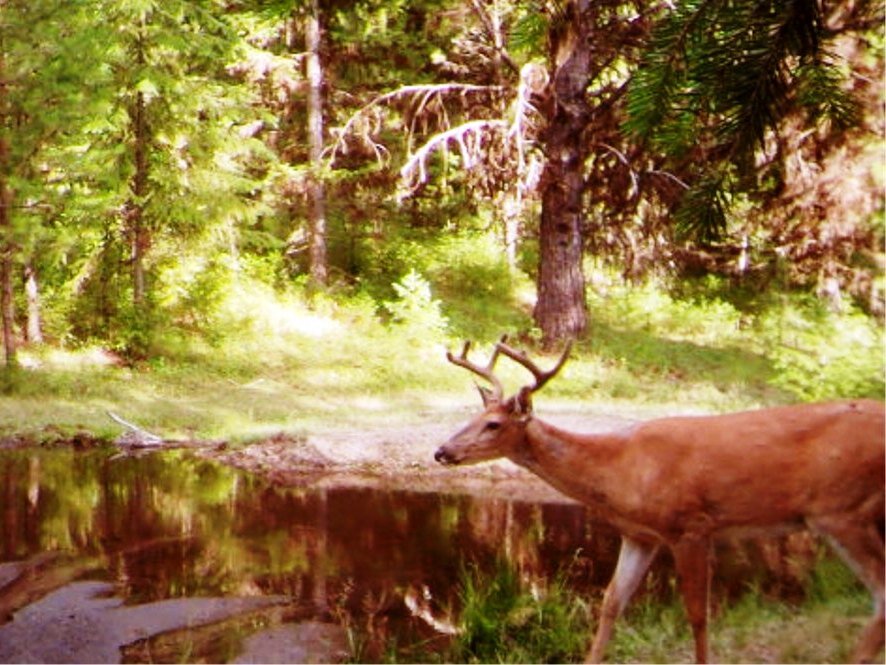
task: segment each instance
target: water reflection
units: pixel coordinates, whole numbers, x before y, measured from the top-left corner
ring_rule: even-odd
[[[418,591],[440,608],[456,604],[452,584],[467,561],[490,568],[503,556],[528,576],[541,579],[568,564],[574,583],[586,586],[602,585],[611,571],[616,542],[613,533],[591,533],[579,506],[539,505],[474,497],[356,489],[314,490],[274,487],[253,476],[175,451],[112,460],[113,451],[23,450],[0,453],[0,520],[0,621],[8,620],[12,613],[78,580],[97,580],[110,584],[106,591],[129,606],[183,598],[286,597],[290,621],[344,616],[371,629],[410,633],[428,629],[405,607],[404,595]],[[239,646],[235,643],[207,657],[224,661],[236,655]],[[592,556],[575,558],[578,549]]]
[[[602,590],[614,567],[618,538],[612,531],[591,525],[580,505],[534,504],[494,498],[347,488],[324,490],[274,486],[254,476],[174,450],[118,459],[113,450],[27,449],[0,453],[0,662],[83,660],[100,662],[124,645],[123,658],[132,662],[202,660],[227,663],[239,657],[256,662],[331,660],[345,647],[343,632],[329,633],[330,626],[345,623],[365,634],[405,645],[437,635],[430,624],[446,630],[446,608],[457,608],[454,583],[467,564],[490,572],[503,557],[531,584],[540,584],[565,569],[570,582],[586,593]],[[770,540],[719,549],[714,594],[734,593],[750,582],[782,596],[796,595],[807,564],[816,556],[809,540]],[[117,641],[96,651],[73,651],[85,624],[97,635],[114,636]],[[647,593],[670,592],[669,560],[663,558],[645,583]],[[31,641],[23,630],[25,616],[33,621]],[[21,649],[39,642],[43,650],[35,654]],[[310,654],[311,639],[326,650]],[[169,630],[187,624],[187,633]]]

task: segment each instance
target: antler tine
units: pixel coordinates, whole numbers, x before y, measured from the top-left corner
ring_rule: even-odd
[[[466,341],[460,356],[456,357],[451,352],[447,351],[446,356],[451,363],[469,370],[487,380],[493,387],[493,393],[496,400],[503,400],[504,392],[503,386],[499,379],[492,372],[500,351],[497,345],[486,367],[482,367],[468,360],[467,357],[471,347],[471,341]]]
[[[540,389],[552,378],[558,373],[568,358],[572,345],[572,341],[568,342],[561,356],[556,364],[552,369],[545,371],[541,370],[536,363],[529,358],[525,352],[515,349],[506,343],[506,337],[503,337],[501,341],[496,345],[496,349],[521,365],[532,373],[535,378],[535,383],[530,389],[531,393]]]

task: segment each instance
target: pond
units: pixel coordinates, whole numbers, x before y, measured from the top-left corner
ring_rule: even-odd
[[[580,507],[563,504],[537,505],[492,498],[362,489],[307,490],[270,485],[259,478],[178,450],[124,458],[112,450],[32,449],[0,452],[0,618],[0,662],[112,660],[118,646],[130,644],[122,656],[129,661],[168,659],[231,661],[241,652],[250,633],[282,623],[352,623],[363,631],[377,625],[405,640],[428,630],[438,614],[457,603],[455,583],[467,564],[491,569],[502,556],[530,576],[545,577],[568,565],[574,584],[602,586],[612,569],[617,542],[614,533],[592,534]],[[85,627],[129,643],[98,645],[82,639]],[[73,606],[80,623],[65,625]],[[268,660],[281,660],[283,645]],[[196,621],[219,629],[194,628]],[[123,612],[141,606],[141,614]],[[576,559],[578,551],[594,554]]]
[[[579,505],[536,504],[491,497],[348,488],[319,490],[271,485],[260,478],[181,451],[157,452],[139,457],[121,456],[115,450],[25,449],[0,453],[0,662],[235,662],[326,661],[348,657],[354,633],[402,644],[443,634],[452,622],[446,610],[458,607],[457,581],[467,566],[490,571],[504,560],[527,580],[541,582],[561,573],[585,593],[602,590],[614,566],[619,539],[613,531],[592,525]],[[666,559],[647,584],[647,589],[668,589]]]

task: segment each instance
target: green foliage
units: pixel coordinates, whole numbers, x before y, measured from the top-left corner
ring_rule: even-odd
[[[588,632],[588,607],[568,587],[563,579],[557,579],[542,590],[532,590],[522,583],[519,572],[503,561],[489,578],[474,569],[464,570],[461,577],[461,622],[465,632],[458,636],[446,656],[447,661],[473,663],[578,662],[584,654]]]
[[[524,583],[513,565],[501,561],[490,574],[481,573],[475,568],[464,568],[459,580],[461,602],[460,623],[464,631],[440,651],[434,645],[436,641],[417,644],[387,644],[386,660],[390,662],[581,662],[594,628],[587,599],[559,577],[552,583]],[[798,603],[767,596],[753,586],[732,602],[719,598],[716,586],[709,628],[710,649],[719,662],[845,662],[863,622],[869,617],[869,596],[848,569],[831,554],[822,554],[807,581],[805,598]],[[668,593],[657,595],[639,593],[618,621],[607,649],[607,658],[615,662],[690,662],[694,655],[693,639],[679,595],[673,585]],[[592,602],[599,603],[600,595],[596,594]]]
[[[727,179],[721,174],[705,175],[684,194],[676,211],[674,221],[678,239],[692,238],[704,243],[711,242],[723,236],[727,228],[727,212],[730,206],[724,183]]]
[[[411,271],[398,283],[392,284],[398,298],[384,303],[384,308],[390,313],[392,322],[405,328],[408,336],[428,340],[439,339],[447,330],[447,321],[442,312],[440,302],[432,297],[431,286],[428,281],[415,271]]]
[[[732,193],[756,189],[755,173],[771,166],[770,159],[761,167],[753,154],[764,147],[769,133],[798,108],[806,111],[812,124],[828,120],[832,129],[846,129],[858,118],[858,104],[847,91],[846,74],[835,60],[825,53],[825,43],[829,36],[822,20],[820,3],[810,0],[791,2],[731,2],[691,0],[663,13],[655,26],[649,49],[631,82],[624,130],[664,154],[671,168],[689,183],[676,214],[677,232],[705,243],[724,235]],[[726,163],[736,167],[738,177],[724,177]]]
[[[831,554],[829,556],[823,547],[819,552],[815,565],[810,574],[805,586],[805,591],[808,602],[824,606],[834,603],[839,599],[845,599],[854,606],[854,611],[860,613],[868,610],[868,604],[865,600],[866,591],[864,587],[850,569],[840,560]]]
[[[513,23],[510,33],[509,45],[511,49],[517,52],[530,55],[538,54],[543,51],[546,42],[549,25],[549,18],[546,12],[539,11],[538,3],[527,3],[528,6],[523,6]]]
[[[599,274],[589,298],[595,317],[590,344],[605,366],[595,379],[575,382],[570,388],[578,393],[589,388],[617,398],[669,401],[667,384],[682,383],[687,392],[681,399],[719,402],[751,398],[762,401],[810,401],[841,397],[884,397],[883,330],[877,321],[852,309],[840,314],[831,311],[815,298],[801,293],[746,292],[714,278],[695,282],[683,281],[674,290],[652,281],[632,287],[604,284],[605,275]]]
[[[867,316],[852,309],[842,314],[831,312],[816,300],[802,297],[786,302],[781,306],[764,313],[757,321],[762,338],[768,343],[768,355],[773,363],[775,374],[772,383],[804,401],[813,401],[839,397],[867,397],[882,399],[884,395],[884,373],[886,369],[883,352],[884,338],[882,326]]]
[[[688,662],[692,660],[691,651],[691,634],[680,599],[675,593],[666,599],[646,598],[639,598],[627,608],[626,612],[618,622],[611,642],[607,649],[608,657],[615,662]]]
[[[531,327],[531,317],[527,303],[531,302],[533,288],[526,276],[508,266],[498,239],[490,233],[463,232],[448,234],[428,246],[427,273],[443,303],[444,311],[450,322],[450,332],[455,337],[474,339],[494,339],[504,333],[514,334]]]

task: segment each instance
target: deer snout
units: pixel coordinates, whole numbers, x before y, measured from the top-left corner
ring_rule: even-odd
[[[445,465],[453,465],[458,463],[458,458],[445,448],[447,446],[442,446],[434,453],[434,459],[438,462]]]

